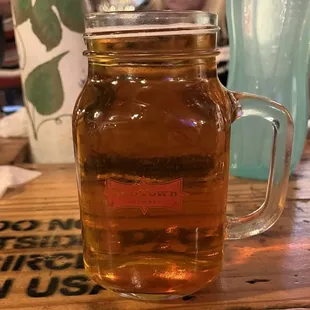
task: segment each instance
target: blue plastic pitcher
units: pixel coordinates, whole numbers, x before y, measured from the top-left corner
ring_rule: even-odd
[[[290,112],[293,118],[295,126],[294,140],[291,165],[291,172],[293,171],[301,158],[307,133],[308,109],[308,64],[310,53],[310,0],[227,0],[227,18],[231,50],[231,57],[229,70],[228,89],[253,93],[268,97],[284,105]],[[230,165],[231,175],[257,179],[268,179],[271,155],[272,132],[269,122],[260,118],[251,117],[238,120],[232,125],[232,132]]]

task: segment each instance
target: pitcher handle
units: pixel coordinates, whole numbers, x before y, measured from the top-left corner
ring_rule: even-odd
[[[268,182],[265,200],[259,208],[247,216],[241,217],[232,217],[228,216],[228,220],[227,239],[231,240],[240,239],[259,234],[269,229],[278,219],[284,209],[288,185],[293,138],[294,127],[292,117],[285,107],[274,101],[268,98],[251,94],[227,91],[235,110],[235,120],[243,117],[252,116],[258,116],[263,118],[271,123],[273,131],[273,140],[271,152],[271,161],[269,173]]]

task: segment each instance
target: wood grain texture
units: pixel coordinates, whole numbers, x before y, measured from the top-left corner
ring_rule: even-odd
[[[6,238],[6,245],[0,249],[0,309],[43,310],[81,310],[155,310],[169,309],[182,310],[210,310],[299,309],[310,309],[310,143],[308,143],[299,167],[291,178],[286,207],[279,221],[267,232],[255,237],[240,241],[226,242],[224,268],[219,279],[213,284],[193,296],[172,302],[156,303],[138,302],[121,298],[104,290],[99,291],[94,283],[87,280],[80,262],[82,250],[80,244],[79,217],[74,166],[31,165],[27,168],[37,169],[43,172],[42,176],[22,188],[9,191],[0,202],[0,238]],[[245,214],[258,207],[263,200],[266,183],[232,178],[229,187],[228,211]],[[35,296],[45,292],[52,281],[53,286],[50,297]],[[4,283],[11,279],[13,283],[5,296]],[[30,227],[29,220],[39,223],[35,229],[22,231]],[[68,225],[63,229],[56,225],[59,219]],[[18,266],[19,256],[24,256],[24,262]],[[28,244],[33,248],[19,248]],[[11,227],[3,229],[6,222]],[[75,283],[81,284],[78,288]]]

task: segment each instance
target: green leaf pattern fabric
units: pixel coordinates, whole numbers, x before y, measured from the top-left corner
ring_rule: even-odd
[[[26,98],[33,104],[38,113],[42,115],[49,115],[54,113],[58,111],[62,107],[64,99],[64,95],[61,78],[58,67],[60,60],[69,52],[65,52],[56,57],[49,61],[40,65],[33,70],[27,77],[25,83]]]
[[[59,21],[58,20],[57,16],[52,9],[50,5],[48,0],[40,0],[36,1],[35,5],[32,10],[32,14],[30,19],[32,26],[33,31],[41,42],[41,43],[45,45],[48,51],[49,51],[56,47],[60,44],[62,37],[62,29]]]
[[[29,20],[34,33],[39,40],[46,48],[47,52],[51,51],[59,45],[62,39],[63,31],[63,27],[67,27],[70,30],[77,33],[83,33],[84,29],[82,0],[36,0],[33,6],[32,0],[12,0],[12,5],[15,21],[15,28]],[[65,52],[36,67],[27,77],[25,83],[25,93],[26,97],[33,105],[38,113],[45,116],[53,114],[60,110],[64,102],[64,93],[63,86],[59,69],[59,61],[69,52]]]

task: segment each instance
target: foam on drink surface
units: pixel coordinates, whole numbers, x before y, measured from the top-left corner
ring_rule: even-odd
[[[174,23],[176,24],[158,25],[153,25],[117,26],[95,27],[87,27],[85,30],[85,35],[90,36],[94,39],[98,37],[98,38],[102,38],[106,37],[111,38],[134,37],[157,36],[185,35],[197,34],[204,34],[217,31],[218,27],[210,24],[202,24],[180,23]]]

